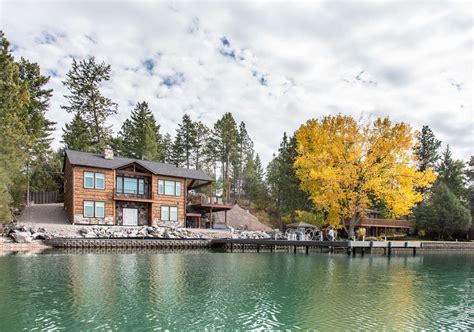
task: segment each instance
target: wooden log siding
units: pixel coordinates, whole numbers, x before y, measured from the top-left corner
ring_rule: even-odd
[[[87,167],[75,166],[73,172],[74,200],[73,198],[74,206],[74,215],[83,215],[84,205],[84,201],[99,201],[105,203],[105,216],[114,218],[114,208],[115,202],[113,198],[114,196],[115,186],[114,171],[105,169]],[[105,176],[105,189],[94,189],[84,188],[84,172],[92,172],[103,173]]]
[[[66,157],[64,168],[64,206],[69,223],[73,223],[74,217],[74,175],[73,177],[74,170],[70,163]]]
[[[185,196],[186,184],[183,178],[179,178],[169,177],[157,175],[153,175],[152,180],[152,192],[154,193],[152,207],[152,224],[160,223],[161,219],[161,206],[178,206],[178,220],[184,227],[185,217],[185,211],[186,207],[185,200]],[[180,182],[181,184],[181,189],[180,196],[174,196],[170,195],[158,194],[158,180],[166,180]]]

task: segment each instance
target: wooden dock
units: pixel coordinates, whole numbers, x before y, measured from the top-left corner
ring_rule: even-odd
[[[414,241],[296,241],[282,240],[260,239],[215,239],[211,241],[211,247],[219,247],[229,249],[232,251],[237,248],[243,251],[247,249],[254,249],[258,252],[263,249],[273,251],[280,247],[292,248],[295,253],[301,247],[308,253],[311,248],[326,249],[333,253],[335,249],[342,249],[346,251],[348,255],[355,255],[359,251],[361,255],[365,254],[366,250],[381,248],[387,255],[391,255],[393,249],[411,250],[415,256],[417,248],[422,248],[422,243]]]
[[[161,249],[186,249],[209,248],[219,248],[234,251],[243,251],[255,250],[259,252],[262,250],[272,251],[283,250],[296,252],[302,249],[308,254],[311,249],[317,249],[333,252],[336,250],[344,250],[349,255],[354,255],[358,252],[363,256],[367,251],[371,252],[374,249],[382,249],[387,255],[391,255],[393,249],[402,250],[412,250],[415,256],[417,248],[422,248],[422,243],[413,241],[298,241],[263,239],[215,239],[211,240],[197,239],[171,239],[149,238],[111,238],[107,239],[101,238],[53,238],[55,239],[46,240],[44,244],[58,248],[152,248]]]

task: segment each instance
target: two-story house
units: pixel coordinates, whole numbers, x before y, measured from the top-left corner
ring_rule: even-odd
[[[70,150],[66,150],[64,164],[64,205],[69,221],[74,224],[136,226],[140,225],[162,225],[182,227],[186,226],[188,202],[187,193],[194,188],[210,185],[213,179],[202,171],[198,170],[179,168],[168,164],[113,156],[112,149],[106,149],[103,154],[88,153]],[[225,204],[213,204],[209,205],[198,203],[193,206],[193,212],[189,214],[189,218],[199,219],[202,214],[214,211],[221,211],[231,209]]]

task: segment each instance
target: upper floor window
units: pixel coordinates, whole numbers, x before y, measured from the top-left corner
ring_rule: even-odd
[[[103,173],[89,172],[84,172],[84,188],[91,189],[105,189],[105,174]]]
[[[145,182],[143,178],[126,177],[122,176],[117,176],[117,192],[119,193],[144,195],[145,193]]]
[[[160,194],[176,196],[180,196],[181,194],[181,182],[179,181],[159,180],[158,181],[158,193]]]

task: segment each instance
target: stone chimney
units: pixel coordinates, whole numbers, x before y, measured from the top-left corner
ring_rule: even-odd
[[[114,156],[114,153],[112,148],[108,147],[107,146],[104,150],[104,159],[107,159],[112,160]]]

